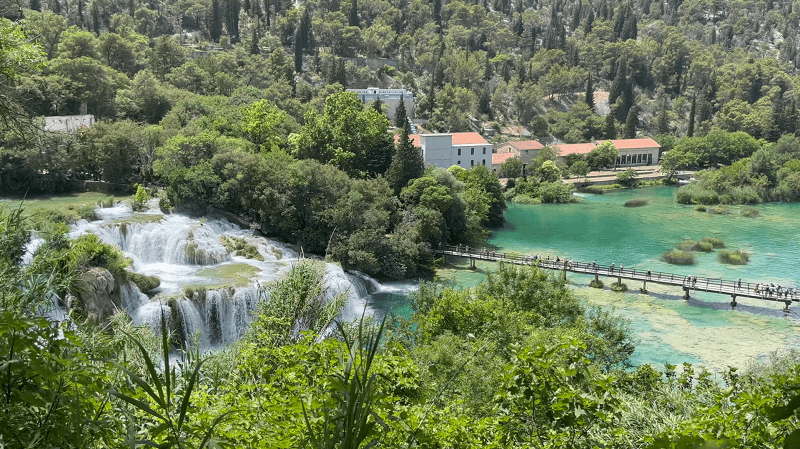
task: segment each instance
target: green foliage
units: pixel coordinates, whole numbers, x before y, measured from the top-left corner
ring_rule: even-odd
[[[596,279],[592,279],[589,284],[589,286],[593,288],[597,288],[602,289],[604,285],[602,281],[600,279],[594,280]]]
[[[671,249],[660,256],[661,260],[667,263],[675,265],[693,265],[696,261],[696,256],[694,252],[677,249]]]
[[[125,258],[121,250],[117,247],[102,242],[96,234],[87,234],[77,238],[73,244],[72,250],[69,254],[70,261],[70,265],[78,269],[83,270],[92,267],[99,267],[107,269],[116,276],[124,276],[124,269],[129,266],[130,260]]]
[[[696,205],[694,208],[695,211],[701,212],[705,212],[707,211],[707,207],[704,205]]]
[[[249,259],[253,259],[263,261],[264,259],[255,245],[248,243],[243,237],[227,236],[220,236],[220,242],[228,252]]]
[[[76,210],[81,219],[84,219],[90,221],[94,221],[99,219],[96,212],[95,205],[90,204],[88,205],[82,205]]]
[[[586,156],[586,161],[592,171],[608,167],[613,166],[619,156],[619,152],[611,141],[607,141],[591,150]]]
[[[161,364],[156,366],[142,343],[134,339],[147,369],[144,377],[116,362],[111,362],[129,377],[134,388],[113,389],[108,393],[133,407],[145,417],[141,419],[147,423],[144,427],[144,438],[138,435],[134,426],[130,427],[128,437],[132,446],[139,442],[150,446],[158,445],[162,447],[182,447],[190,445],[199,449],[218,447],[223,442],[213,437],[214,428],[236,411],[232,410],[217,416],[211,423],[200,422],[193,418],[190,407],[193,392],[200,382],[200,371],[205,360],[200,360],[197,354],[191,355],[180,364],[180,377],[175,368],[171,369],[169,353],[170,347],[166,321],[162,313],[161,320]]]
[[[726,246],[723,240],[719,238],[715,237],[704,237],[699,241],[702,243],[709,243],[711,244],[713,248],[717,249],[721,248],[725,248]]]
[[[638,177],[638,173],[633,168],[629,168],[622,172],[617,173],[616,177],[618,183],[624,186],[632,188],[636,186],[639,182]]]
[[[749,261],[750,253],[742,250],[723,250],[718,253],[718,260],[722,263],[737,265],[746,265]]]
[[[305,260],[293,266],[282,279],[260,291],[261,300],[259,301],[257,318],[248,330],[246,338],[250,341],[269,346],[279,346],[298,341],[301,337],[300,332],[309,331],[319,334],[326,330],[336,316],[347,298],[347,293],[340,294],[330,300],[326,296],[323,285],[325,270],[323,263],[310,260]]]
[[[149,195],[142,185],[136,184],[135,186],[136,192],[134,195],[132,202],[132,210],[141,212],[146,210],[147,206],[146,204],[149,199]]]
[[[150,276],[132,272],[126,270],[125,274],[127,278],[136,284],[140,291],[146,293],[150,291],[154,290],[160,286],[161,280],[156,276]]]
[[[498,176],[502,178],[516,178],[522,174],[524,164],[521,158],[517,157],[513,157],[504,161],[500,166],[498,170]]]
[[[719,203],[719,197],[717,193],[711,190],[704,188],[697,184],[688,184],[679,188],[675,192],[675,201],[681,204],[696,204],[711,205]]]

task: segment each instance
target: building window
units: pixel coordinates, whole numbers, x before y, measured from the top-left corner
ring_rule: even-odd
[[[471,167],[475,166],[474,165],[474,160],[469,161],[471,162]]]
[[[461,163],[460,159],[458,162],[457,160],[457,165],[460,165]]]
[[[487,160],[483,159],[482,164],[484,167],[486,165],[486,161]]]
[[[461,155],[461,150],[460,147],[457,151],[457,155]]]
[[[483,154],[486,154],[486,149],[487,148],[483,147]]]
[[[648,154],[648,165],[652,165],[653,164],[652,153]]]
[[[474,155],[474,148],[471,148],[471,154]]]

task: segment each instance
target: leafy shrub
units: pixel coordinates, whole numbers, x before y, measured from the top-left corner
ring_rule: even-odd
[[[158,192],[158,201],[159,209],[164,213],[169,213],[172,207],[172,205],[166,190],[162,190]]]
[[[696,205],[694,209],[695,211],[702,212],[706,212],[707,210],[706,206],[704,205]]]
[[[598,194],[602,194],[606,191],[605,190],[598,186],[592,185],[591,186],[587,186],[580,189],[579,188],[579,192],[583,193]]]
[[[78,215],[83,219],[90,221],[95,221],[99,219],[96,213],[95,206],[93,205],[81,205],[77,211]]]
[[[758,217],[760,213],[758,209],[751,207],[746,207],[741,210],[740,215],[744,217],[753,218]]]
[[[746,265],[749,261],[749,253],[742,250],[723,250],[718,253],[718,258],[719,262],[728,264],[739,265]]]
[[[598,279],[592,279],[589,284],[590,287],[597,288],[603,288],[604,284],[603,284],[602,280]]]
[[[684,239],[684,240],[677,244],[676,243],[676,248],[683,251],[691,251],[695,248],[694,247],[697,242],[693,240],[689,239]]]
[[[675,265],[693,265],[696,261],[696,256],[694,252],[690,251],[686,251],[678,249],[672,249],[662,254],[660,258],[664,262]]]
[[[700,242],[707,242],[711,244],[713,248],[717,249],[720,248],[725,248],[726,245],[722,239],[715,237],[705,237],[700,240]]]
[[[513,197],[512,200],[514,203],[521,204],[531,204],[536,205],[542,203],[541,199],[537,197],[533,197],[527,194],[521,194]]]
[[[183,286],[183,294],[187,299],[192,300],[196,293],[201,300],[205,298],[207,291],[206,287],[200,286]]]
[[[675,201],[681,204],[700,204],[709,205],[718,204],[720,201],[719,196],[715,191],[701,187],[697,184],[689,184],[678,188],[675,192]]]
[[[101,241],[97,235],[93,234],[89,234],[78,237],[75,241],[71,255],[74,266],[78,268],[101,267],[107,269],[116,276],[120,276],[124,275],[124,269],[130,265],[130,260],[124,257],[123,253],[118,247],[107,244]]]
[[[648,204],[648,200],[639,198],[640,199],[634,199],[630,200],[625,203],[624,202],[624,207],[640,207],[645,206]]]
[[[136,192],[133,199],[132,205],[132,209],[139,212],[147,210],[147,203],[149,196],[143,186],[136,184]]]
[[[710,207],[708,210],[709,213],[722,215],[730,213],[727,207],[723,206],[716,206],[714,207]]]
[[[610,283],[610,288],[612,291],[619,292],[624,292],[628,290],[628,288],[626,284],[620,281],[616,281],[611,284]]]

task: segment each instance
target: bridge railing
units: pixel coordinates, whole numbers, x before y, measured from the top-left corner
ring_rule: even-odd
[[[788,291],[784,286],[779,293],[777,286],[771,286],[767,283],[756,283],[726,280],[719,278],[711,278],[692,276],[648,270],[638,270],[634,268],[625,268],[621,269],[615,266],[606,266],[593,263],[578,262],[566,259],[556,259],[536,257],[517,253],[497,252],[496,250],[478,249],[466,246],[447,246],[441,245],[433,251],[440,253],[448,252],[464,257],[493,260],[503,260],[539,265],[552,269],[575,271],[590,274],[601,274],[607,276],[616,276],[639,280],[648,281],[676,283],[692,289],[731,294],[739,292],[743,294],[754,294],[767,299],[790,299],[794,301],[800,301],[800,292],[796,287]]]

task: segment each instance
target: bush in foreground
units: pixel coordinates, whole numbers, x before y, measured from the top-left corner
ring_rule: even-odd
[[[675,265],[693,265],[696,261],[696,256],[694,252],[690,251],[686,251],[678,249],[673,249],[666,252],[661,255],[661,260],[667,263]]]
[[[746,265],[749,261],[749,254],[742,250],[723,250],[718,253],[718,258],[719,262],[728,264],[739,265]]]

